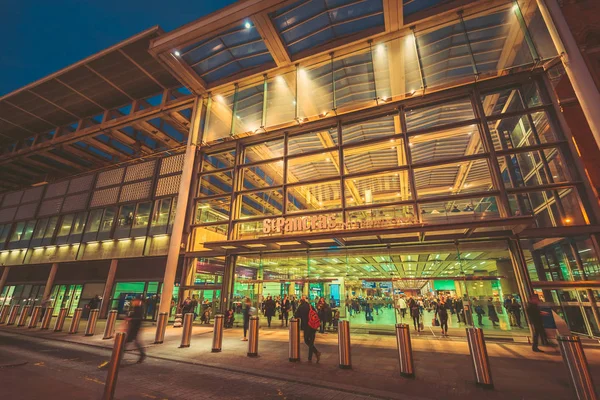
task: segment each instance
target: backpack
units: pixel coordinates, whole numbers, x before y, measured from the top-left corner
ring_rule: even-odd
[[[312,306],[311,306],[309,310],[308,317],[308,324],[311,328],[316,330],[320,328],[321,321],[317,313]]]

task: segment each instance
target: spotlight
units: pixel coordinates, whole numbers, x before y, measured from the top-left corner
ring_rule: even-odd
[[[250,29],[251,27],[251,26],[250,22],[246,21],[248,22],[245,22],[244,26],[246,29]]]
[[[175,56],[179,57],[181,55],[179,51],[176,50],[174,53]]]

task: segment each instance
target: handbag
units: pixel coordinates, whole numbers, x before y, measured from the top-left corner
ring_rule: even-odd
[[[440,323],[438,319],[436,318],[435,317],[432,321],[432,326],[440,326]]]
[[[320,328],[321,322],[319,317],[317,313],[312,306],[311,306],[309,310],[308,317],[308,324],[311,328],[316,330]]]

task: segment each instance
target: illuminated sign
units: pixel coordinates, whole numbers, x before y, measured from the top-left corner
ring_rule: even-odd
[[[348,230],[353,230],[377,228],[391,227],[418,223],[418,219],[411,217],[398,217],[371,219],[344,222],[337,219],[336,214],[329,214],[325,215],[320,215],[296,217],[281,217],[262,220],[262,233],[267,235],[274,234],[282,234],[321,231]]]

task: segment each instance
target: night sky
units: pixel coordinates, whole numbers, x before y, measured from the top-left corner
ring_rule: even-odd
[[[19,88],[113,45],[157,24],[167,32],[234,2],[233,0],[0,0],[0,96]]]

